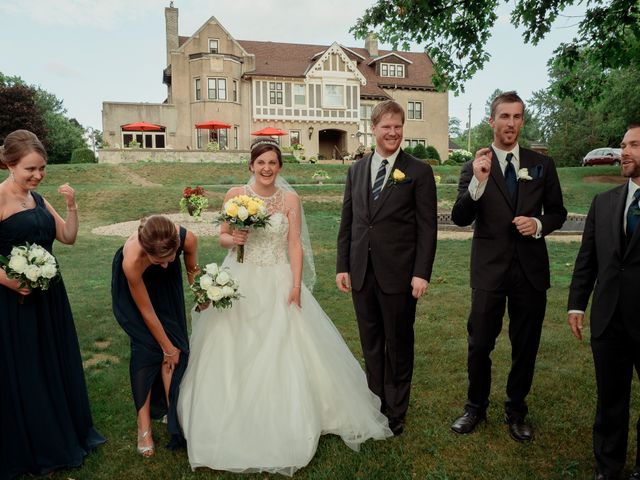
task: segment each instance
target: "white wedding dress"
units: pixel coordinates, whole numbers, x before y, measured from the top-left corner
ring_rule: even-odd
[[[368,439],[383,439],[392,435],[386,417],[380,413],[380,399],[368,390],[365,374],[331,321],[306,287],[302,287],[300,308],[286,304],[292,284],[292,276],[287,253],[288,220],[284,208],[284,192],[279,189],[272,197],[264,198],[271,214],[270,226],[252,230],[245,246],[244,263],[236,263],[235,252],[230,252],[224,262],[238,281],[242,296],[230,309],[218,310],[210,307],[201,313],[193,311],[190,360],[181,385],[177,410],[187,443],[189,461],[192,468],[204,467],[235,472],[271,472],[289,475],[308,464],[314,455],[321,434],[338,434],[348,446],[355,450]]]

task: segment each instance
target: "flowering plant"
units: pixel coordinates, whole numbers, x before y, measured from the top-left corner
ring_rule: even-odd
[[[179,203],[181,211],[187,212],[195,218],[193,219],[199,220],[203,212],[208,206],[208,200],[204,188],[198,185],[196,188],[186,187],[183,191],[183,195]]]
[[[237,281],[232,277],[227,267],[220,267],[215,263],[210,263],[204,267],[203,272],[195,277],[194,281],[190,288],[194,295],[195,302],[200,305],[210,302],[214,308],[230,308],[233,300],[241,297],[238,291],[239,285]]]
[[[322,183],[322,181],[330,178],[327,172],[323,170],[317,170],[313,173],[312,178],[319,183]]]
[[[264,228],[269,224],[270,216],[264,203],[264,201],[254,196],[244,195],[239,195],[230,199],[224,204],[221,212],[216,221],[218,223],[224,222],[229,224],[231,228]],[[237,245],[236,258],[239,263],[243,263],[244,253],[244,245]]]
[[[16,279],[20,281],[19,287],[23,288],[47,290],[51,281],[58,275],[58,266],[55,257],[42,247],[36,244],[27,245],[14,247],[13,248],[9,257],[0,256],[0,261],[8,277],[12,279]]]
[[[436,174],[435,176],[434,174],[434,179],[436,184],[440,184],[442,179],[442,177],[441,176]]]
[[[532,180],[532,178],[529,172],[528,168],[520,168],[517,173],[517,179],[520,180],[525,181]]]

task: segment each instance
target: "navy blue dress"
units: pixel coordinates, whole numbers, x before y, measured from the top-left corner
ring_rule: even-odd
[[[150,265],[143,274],[143,280],[155,312],[172,344],[181,350],[179,362],[173,373],[169,393],[169,405],[167,405],[161,374],[163,351],[149,330],[131,294],[127,280],[122,267],[123,259],[123,247],[119,248],[114,257],[112,267],[112,306],[116,320],[130,337],[131,345],[130,374],[132,391],[136,412],[141,409],[151,391],[151,418],[159,418],[167,414],[168,430],[172,437],[167,447],[172,449],[184,445],[184,440],[176,412],[176,407],[180,383],[188,362],[189,346],[180,256],[183,251],[187,231],[180,226],[180,245],[174,260],[165,268],[159,265]]]
[[[44,474],[56,469],[80,466],[87,453],[106,441],[93,427],[79,346],[71,309],[62,278],[52,281],[47,291],[34,290],[20,302],[20,295],[0,284],[0,480],[10,479],[24,473]],[[33,209],[22,211],[0,221],[0,254],[8,256],[14,246],[37,243],[51,252],[56,233],[54,218],[46,208],[42,197],[32,191],[37,206]]]

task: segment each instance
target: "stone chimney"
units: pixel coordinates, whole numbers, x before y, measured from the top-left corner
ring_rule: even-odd
[[[365,41],[365,48],[368,52],[371,57],[378,57],[378,42],[377,38],[373,32],[369,32]]]
[[[169,7],[165,8],[166,39],[167,65],[171,65],[171,52],[178,49],[179,45],[178,30],[178,9],[173,7],[173,1],[171,1]]]

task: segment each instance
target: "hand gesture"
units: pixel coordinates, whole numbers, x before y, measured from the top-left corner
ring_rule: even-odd
[[[567,321],[571,329],[573,334],[578,340],[582,340],[582,336],[583,322],[584,314],[578,313],[569,313]]]
[[[429,285],[427,280],[420,277],[414,276],[411,281],[412,291],[412,296],[417,299],[418,299],[425,294],[427,290]]]
[[[519,233],[524,236],[531,236],[535,235],[538,226],[536,222],[533,218],[524,216],[518,216],[513,219],[512,223],[516,226]]]
[[[75,208],[76,204],[75,196],[75,192],[73,188],[67,183],[65,183],[58,188],[58,193],[64,196],[66,203],[67,208],[72,209],[70,208]]]
[[[475,158],[473,162],[473,171],[474,175],[479,182],[482,182],[488,178],[491,169],[492,157],[492,152],[490,148],[482,148],[476,152]]]
[[[295,287],[295,286],[291,288],[288,298],[288,305],[295,305],[299,308],[301,308],[301,302],[300,298],[301,294],[301,288],[299,287]]]
[[[231,233],[234,246],[235,245],[245,245],[246,243],[249,231],[248,229],[238,229],[234,228]]]
[[[163,353],[163,367],[167,372],[172,373],[178,364],[180,359],[180,355],[181,351],[175,347],[171,350]]]
[[[19,280],[15,279],[7,279],[4,283],[5,286],[23,296],[25,296],[31,293],[31,289],[30,288],[25,286],[21,287],[20,288],[21,283]]]
[[[339,290],[343,292],[348,293],[350,290],[350,282],[349,273],[345,272],[341,273],[336,274],[336,284]]]

